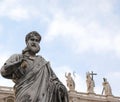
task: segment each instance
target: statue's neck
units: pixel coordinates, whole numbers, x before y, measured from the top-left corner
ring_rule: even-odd
[[[24,56],[30,57],[28,58],[34,59],[36,57],[36,53],[31,52],[29,51],[30,52],[26,52],[25,51]]]

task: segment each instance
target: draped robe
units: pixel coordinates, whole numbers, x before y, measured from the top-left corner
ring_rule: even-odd
[[[28,56],[25,58],[27,63],[27,67],[26,68],[22,68],[21,65],[21,61],[20,59],[24,56],[21,54],[14,54],[16,55],[12,55],[6,62],[1,69],[1,73],[3,77],[10,79],[12,79],[15,83],[14,89],[15,95],[15,102],[69,102],[68,97],[67,91],[65,87],[59,80],[51,68],[50,64],[41,56],[36,56],[35,59],[32,59]]]

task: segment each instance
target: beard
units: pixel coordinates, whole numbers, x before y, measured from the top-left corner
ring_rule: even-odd
[[[31,52],[35,54],[39,52],[40,51],[40,47],[39,44],[28,44],[27,47],[27,49]]]

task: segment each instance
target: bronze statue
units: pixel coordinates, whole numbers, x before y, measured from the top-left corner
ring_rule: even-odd
[[[68,97],[67,90],[66,88],[58,78],[55,74],[51,68],[50,63],[43,58],[43,57],[39,55],[35,55],[40,51],[40,47],[39,44],[41,40],[41,37],[39,33],[35,31],[32,31],[26,35],[25,41],[27,46],[26,47],[22,52],[22,54],[15,54],[13,55],[6,61],[1,69],[1,73],[3,77],[13,80],[15,84],[14,88],[15,96],[15,102],[69,102]]]

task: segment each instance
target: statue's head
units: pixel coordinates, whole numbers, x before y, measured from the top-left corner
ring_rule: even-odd
[[[104,80],[102,81],[107,82],[107,79],[105,78],[102,79]]]
[[[71,76],[71,73],[69,71],[68,76]]]
[[[30,32],[26,35],[25,39],[26,45],[28,41],[31,37],[36,36],[38,39],[40,43],[41,39],[41,36],[38,32],[34,31],[31,32]]]
[[[88,72],[90,71],[86,72],[86,78],[92,78],[90,76],[90,72]]]
[[[34,31],[33,31],[29,33],[28,33],[25,38],[25,40],[27,47],[23,50],[23,54],[27,52],[31,52],[35,54],[39,52],[40,48],[39,44],[41,40],[41,36],[38,32]]]

